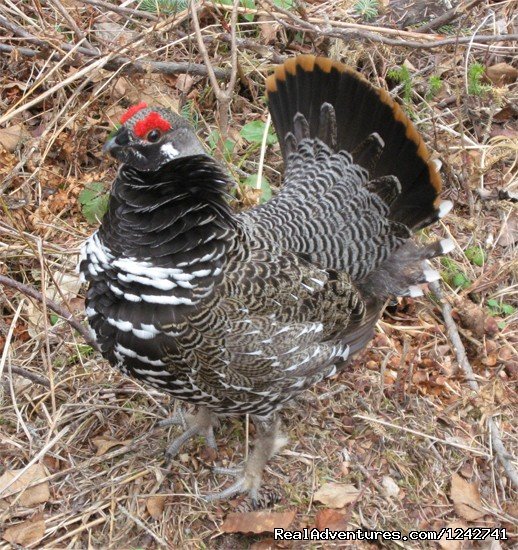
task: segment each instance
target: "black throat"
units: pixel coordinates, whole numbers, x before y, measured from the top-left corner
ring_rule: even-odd
[[[127,165],[122,165],[112,188],[108,211],[103,219],[99,232],[102,241],[115,256],[151,261],[154,265],[161,266],[197,263],[204,258],[215,259],[223,255],[232,241],[236,227],[236,221],[226,200],[229,179],[216,162],[208,156],[199,155],[171,161],[154,172],[141,172]],[[221,257],[216,263],[222,264]]]

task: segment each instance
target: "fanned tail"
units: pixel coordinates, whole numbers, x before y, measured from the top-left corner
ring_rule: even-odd
[[[267,79],[269,106],[285,160],[303,137],[319,138],[335,151],[347,151],[352,153],[355,162],[367,169],[371,180],[370,185],[374,193],[377,182],[381,188],[379,194],[388,193],[391,197],[389,219],[401,223],[414,230],[434,222],[448,211],[451,203],[441,201],[439,195],[442,187],[441,179],[424,143],[417,130],[401,108],[386,91],[374,87],[356,71],[338,62],[309,55],[305,55],[290,59],[276,68],[274,74]]]

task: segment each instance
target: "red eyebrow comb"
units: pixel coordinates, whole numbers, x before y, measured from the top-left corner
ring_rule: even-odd
[[[132,117],[139,111],[147,107],[148,106],[145,102],[141,102],[131,107],[121,116],[120,120],[121,124],[123,124],[129,120]]]
[[[166,132],[171,129],[171,125],[168,121],[161,117],[159,113],[153,111],[147,115],[144,119],[137,122],[134,127],[134,132],[136,136],[143,138],[151,130],[156,129],[162,132]]]

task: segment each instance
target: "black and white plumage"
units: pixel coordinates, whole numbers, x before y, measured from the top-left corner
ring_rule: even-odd
[[[200,406],[199,416],[189,419],[186,433],[171,445],[172,455],[189,436],[202,432],[209,436],[218,416],[251,414],[257,424],[259,441],[238,481],[219,497],[248,490],[256,497],[265,463],[285,442],[280,433],[276,411],[302,391],[336,372],[336,365],[367,344],[387,296],[418,293],[418,284],[438,277],[423,261],[449,250],[448,241],[420,248],[412,239],[412,231],[430,224],[447,211],[449,204],[439,202],[440,179],[417,132],[401,110],[384,91],[376,90],[355,72],[338,63],[304,55],[284,63],[267,82],[270,107],[287,168],[280,195],[263,205],[237,215],[227,204],[228,175],[205,152],[187,122],[167,110],[136,106],[125,115],[124,124],[104,148],[122,163],[111,191],[109,208],[98,231],[85,243],[80,269],[89,284],[86,311],[90,326],[103,355],[123,372],[183,400]]]

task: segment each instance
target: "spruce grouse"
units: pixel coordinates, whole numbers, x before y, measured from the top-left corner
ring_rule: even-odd
[[[234,213],[228,202],[229,176],[206,152],[187,121],[170,111],[141,104],[129,109],[122,119],[122,126],[103,148],[121,163],[100,228],[85,242],[80,269],[88,284],[86,315],[102,354],[121,371],[179,399],[199,406],[199,414],[188,418],[187,430],[168,447],[171,456],[194,434],[204,434],[213,445],[212,429],[219,416],[251,414],[258,435],[253,452],[233,485],[215,497],[227,497],[242,491],[257,497],[265,464],[285,443],[277,411],[304,390],[336,372],[335,366],[368,344],[387,297],[420,294],[419,284],[439,277],[426,260],[449,251],[453,244],[447,239],[422,247],[411,237],[414,232],[435,222],[451,208],[451,202],[440,200],[441,180],[421,137],[397,103],[350,68],[326,58],[299,55],[278,66],[266,82],[270,110],[285,163],[284,185],[278,195],[266,203],[244,212]]]

